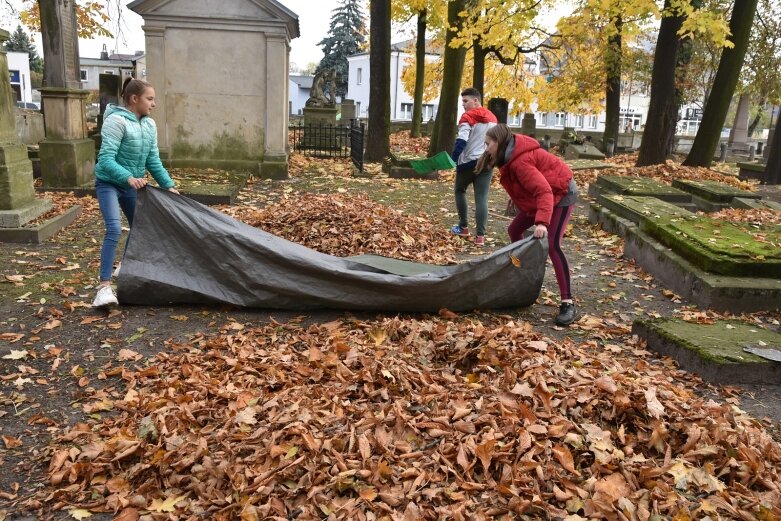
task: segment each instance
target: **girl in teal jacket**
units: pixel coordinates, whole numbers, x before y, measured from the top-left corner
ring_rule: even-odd
[[[121,232],[120,209],[132,227],[136,201],[136,191],[147,184],[145,176],[147,169],[161,188],[177,193],[173,181],[160,160],[155,121],[148,116],[155,105],[155,92],[150,83],[128,77],[123,86],[123,106],[109,105],[105,112],[101,133],[102,141],[95,170],[97,197],[106,228],[100,259],[100,286],[92,306],[99,307],[119,304],[111,286],[112,269]]]

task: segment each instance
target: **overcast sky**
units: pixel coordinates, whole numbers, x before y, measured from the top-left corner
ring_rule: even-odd
[[[298,15],[301,36],[292,40],[290,60],[303,68],[310,62],[319,62],[322,57],[322,52],[317,44],[325,36],[328,31],[332,10],[339,4],[339,0],[280,0],[283,5]],[[144,33],[142,29],[143,21],[139,15],[123,7],[120,18],[120,31],[116,31],[116,21],[112,21],[110,29],[116,38],[97,38],[93,40],[80,40],[80,56],[85,57],[99,57],[103,45],[105,44],[109,52],[126,53],[131,54],[137,50],[144,50]],[[0,12],[1,20],[0,27],[12,32],[19,23],[18,17],[14,17],[4,6]],[[10,4],[18,10],[21,6],[21,0],[10,0]],[[40,36],[36,35],[36,42],[40,50]],[[123,5],[127,5],[133,0],[121,0]],[[1,4],[8,0],[0,0]]]
[[[290,60],[303,69],[310,62],[319,62],[323,55],[317,44],[328,32],[332,9],[340,4],[340,0],[278,0],[286,7],[298,15],[301,36],[292,40]],[[133,54],[136,50],[144,50],[144,33],[142,29],[143,21],[139,15],[123,7],[119,21],[121,30],[117,31],[117,20],[112,20],[110,29],[116,38],[99,38],[92,40],[80,40],[80,57],[98,57],[104,44],[109,52]],[[13,32],[19,22],[18,17],[13,19],[7,9],[0,11],[2,18],[0,27]],[[9,3],[18,9],[21,5],[21,0],[0,0],[0,4]],[[398,31],[393,36],[394,41],[409,37]],[[368,0],[366,0],[364,11],[368,20]],[[124,7],[133,0],[121,0]],[[36,38],[40,53],[40,34]]]

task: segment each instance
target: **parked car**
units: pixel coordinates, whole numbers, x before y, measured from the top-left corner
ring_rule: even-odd
[[[36,103],[32,102],[28,102],[16,101],[17,107],[26,109],[31,110],[36,110],[36,111],[40,110],[40,105]]]

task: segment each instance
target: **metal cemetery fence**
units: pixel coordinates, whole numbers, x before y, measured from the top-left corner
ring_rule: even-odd
[[[344,125],[316,124],[305,125],[301,123],[289,125],[289,139],[290,145],[293,150],[306,156],[328,158],[350,158],[356,167],[362,171],[363,167],[363,156],[365,125],[354,120],[350,120],[350,122]]]

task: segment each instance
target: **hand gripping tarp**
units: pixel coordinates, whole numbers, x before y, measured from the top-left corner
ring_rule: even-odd
[[[121,303],[147,305],[228,303],[238,306],[287,310],[326,309],[413,312],[436,312],[443,308],[456,311],[529,306],[534,303],[541,290],[547,256],[547,242],[530,238],[507,246],[489,255],[456,265],[442,266],[420,264],[371,255],[342,258],[320,253],[245,224],[188,198],[151,187],[139,190],[134,222],[118,279],[118,298]]]

